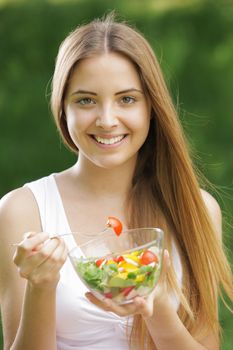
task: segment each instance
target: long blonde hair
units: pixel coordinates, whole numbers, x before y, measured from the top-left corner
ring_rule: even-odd
[[[233,300],[231,271],[220,242],[210,219],[200,192],[197,173],[192,164],[180,123],[162,75],[160,67],[153,51],[148,43],[139,32],[127,24],[115,21],[112,14],[101,20],[95,20],[74,30],[61,44],[57,58],[52,84],[51,108],[58,128],[65,143],[73,152],[78,152],[68,132],[64,110],[64,101],[70,78],[74,69],[80,60],[108,52],[116,52],[122,54],[133,62],[142,82],[145,94],[149,97],[152,107],[151,123],[148,137],[139,152],[131,189],[127,201],[128,227],[159,226],[171,234],[167,234],[166,243],[167,247],[171,248],[172,235],[176,242],[182,262],[183,272],[182,289],[178,284],[173,264],[168,274],[168,287],[174,291],[180,299],[179,316],[189,332],[199,339],[211,330],[219,331],[216,300],[217,295],[222,296],[222,289]],[[130,338],[132,342],[140,333],[140,348],[144,349],[144,344],[149,344],[149,349],[155,348],[141,316],[135,316]]]

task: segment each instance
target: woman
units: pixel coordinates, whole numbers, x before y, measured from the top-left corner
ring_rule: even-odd
[[[71,168],[30,183],[8,194],[2,199],[0,213],[1,251],[0,286],[5,349],[63,350],[74,349],[127,349],[132,348],[166,350],[172,349],[187,350],[219,349],[219,324],[217,314],[217,298],[222,287],[232,301],[231,271],[221,246],[221,215],[219,206],[212,196],[200,189],[187,149],[179,122],[156,59],[147,41],[135,30],[123,23],[116,23],[111,15],[105,19],[94,21],[77,29],[68,36],[59,49],[53,80],[51,103],[56,124],[66,145],[79,156],[76,162]],[[67,250],[86,239],[82,237],[48,238],[68,232],[99,232],[109,214],[118,217],[126,227],[161,227],[166,233],[166,249],[163,275],[153,293],[145,300],[137,296],[130,305],[115,305],[110,299],[99,301],[81,284],[67,259]],[[13,242],[20,242],[13,257],[18,271],[12,261],[13,251],[10,247]]]

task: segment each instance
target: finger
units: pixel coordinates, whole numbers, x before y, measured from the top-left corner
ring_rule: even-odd
[[[114,309],[113,303],[110,299],[106,298],[102,300],[99,299],[92,294],[93,293],[88,292],[84,294],[90,302],[91,302],[100,308],[106,311],[108,311],[115,312],[113,311]]]
[[[39,250],[35,252],[35,251],[27,257],[27,261],[29,264],[34,266],[37,267],[44,263],[47,259],[52,259],[52,257],[55,251],[59,245],[62,245],[61,241],[57,238],[52,238],[54,239],[50,239],[46,240]]]
[[[41,283],[45,283],[53,281],[57,281],[59,280],[60,272],[61,267],[62,267],[66,260],[67,256],[67,250],[66,246],[64,242],[59,242],[58,246],[55,249],[51,255],[41,264],[35,269],[34,274],[32,277],[32,282],[33,280],[36,284]]]
[[[63,265],[67,257],[68,251],[65,243],[64,240],[56,237],[56,238],[49,239],[51,240],[47,243],[45,248],[43,248],[42,253],[43,255],[47,255],[47,259],[46,259],[38,265],[44,264],[46,266],[45,264],[49,264],[52,269],[53,265],[54,267],[58,266],[58,270]],[[53,242],[52,241],[55,241],[55,243]]]
[[[33,231],[30,231],[23,234],[23,239],[25,239],[30,238],[36,235],[37,233]]]
[[[50,273],[54,269],[59,270],[64,262],[61,258],[64,252],[64,244],[58,239],[49,239],[40,250],[29,255],[25,258],[21,264],[19,269],[20,275],[24,278],[32,279],[36,277],[36,281],[40,280],[40,275],[43,279],[43,275]]]
[[[137,305],[132,302],[128,303],[129,304],[119,305],[115,303],[115,302],[110,299],[106,298],[102,300],[100,300],[93,295],[92,293],[88,292],[85,294],[88,300],[100,308],[104,310],[109,312],[113,312],[119,316],[123,317],[126,316],[132,315],[138,313],[137,306]]]
[[[30,251],[35,248],[39,245],[43,243],[49,238],[48,234],[44,232],[40,232],[29,236],[28,238],[27,236],[18,244],[19,251]]]
[[[41,232],[43,233],[37,233],[31,232],[26,234],[24,239],[17,245],[17,248],[14,254],[13,259],[14,263],[18,266],[25,257],[26,256],[27,256],[34,250],[44,242],[48,237],[47,233]]]
[[[25,239],[31,238],[32,237],[36,235],[38,233],[34,232],[28,232],[24,234],[23,237]],[[34,249],[33,247],[32,251],[36,251],[39,250],[42,244],[37,245]]]
[[[140,313],[144,318],[151,317],[153,314],[153,308],[154,310],[153,302],[153,297],[150,297],[150,296],[146,299],[145,299],[141,297],[135,297],[133,300],[134,306],[135,304],[135,308],[137,311],[137,313]]]
[[[53,268],[54,265],[55,269],[60,269],[60,268],[64,263],[67,257],[68,252],[67,249],[66,245],[64,241],[60,239],[58,239],[58,244],[46,261],[46,264],[51,264],[49,265]]]

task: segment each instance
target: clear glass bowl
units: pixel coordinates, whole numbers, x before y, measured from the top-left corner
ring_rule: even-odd
[[[81,280],[98,299],[109,298],[119,304],[130,303],[134,297],[139,296],[145,297],[153,290],[161,274],[164,240],[164,234],[162,230],[158,228],[140,228],[123,231],[119,237],[113,231],[107,232],[76,247],[69,252],[69,257],[76,272]]]

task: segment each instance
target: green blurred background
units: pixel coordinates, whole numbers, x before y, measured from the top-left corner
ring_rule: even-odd
[[[0,1],[0,172],[0,198],[7,192],[32,180],[63,169],[73,164],[75,157],[62,144],[54,126],[49,108],[50,82],[53,72],[55,59],[59,45],[66,35],[78,25],[83,24],[96,17],[100,17],[115,8],[120,18],[136,26],[151,43],[158,57],[190,143],[195,155],[194,161],[218,191],[213,193],[222,207],[224,219],[224,242],[230,254],[233,248],[232,225],[233,142],[233,1],[177,0],[135,0],[131,1],[119,0],[74,0]],[[223,350],[233,350],[233,317],[220,303],[220,318],[223,329]],[[0,347],[2,350],[2,337]]]

